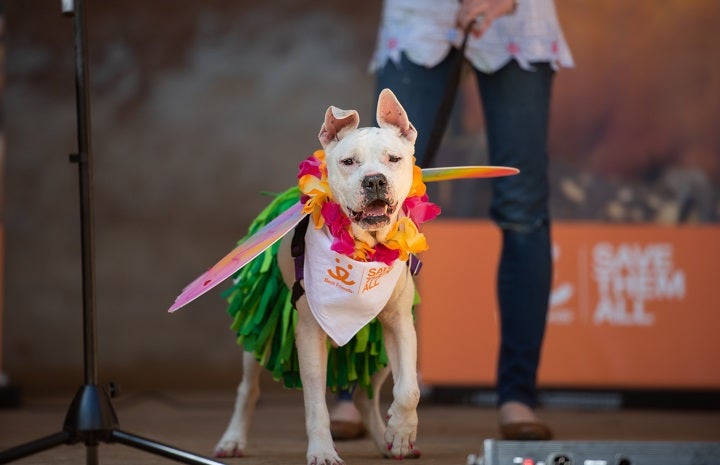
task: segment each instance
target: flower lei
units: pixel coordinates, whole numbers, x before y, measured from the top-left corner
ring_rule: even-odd
[[[350,233],[351,222],[337,203],[333,201],[327,178],[327,170],[324,150],[318,150],[299,165],[298,184],[302,194],[301,200],[304,204],[304,213],[310,214],[317,230],[326,225],[333,238],[331,250],[348,256],[358,261],[377,261],[389,265],[397,259],[405,261],[412,254],[427,250],[428,246],[424,235],[419,232],[418,225],[434,218],[440,213],[440,207],[428,201],[425,185],[422,180],[422,171],[417,165],[413,165],[413,181],[409,194],[402,206],[402,215],[387,235],[386,240],[372,247],[364,241],[356,239]]]

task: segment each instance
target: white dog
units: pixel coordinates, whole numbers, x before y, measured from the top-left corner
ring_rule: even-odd
[[[327,169],[327,181],[334,200],[350,220],[350,235],[372,246],[384,241],[402,215],[401,208],[413,185],[414,143],[417,135],[404,110],[391,91],[386,89],[380,95],[377,107],[377,127],[358,128],[359,118],[357,111],[328,108],[318,137],[324,150]],[[379,412],[379,392],[389,370],[383,369],[373,375],[372,384],[375,395],[370,400],[364,392],[355,392],[354,399],[362,415],[365,426],[382,454],[398,458],[417,456],[414,446],[418,424],[417,407],[420,396],[416,370],[417,344],[412,313],[412,305],[415,289],[409,268],[403,261],[396,261],[392,267],[396,270],[392,274],[384,264],[373,263],[395,282],[389,284],[387,303],[375,312],[382,326],[385,346],[394,383],[392,402],[384,421]],[[299,282],[305,290],[296,302],[297,318],[295,338],[303,391],[308,441],[307,464],[343,464],[331,439],[329,414],[326,402],[327,342],[328,333],[335,344],[342,345],[344,338],[353,336],[342,328],[334,334],[334,315],[324,305],[321,298],[325,293],[320,284],[314,295],[309,284],[311,279],[320,281],[322,271],[331,268],[321,263],[319,272],[313,272],[316,257],[313,252],[324,243],[322,238],[310,239],[317,232],[311,225],[305,238],[306,251],[304,280]],[[243,456],[251,416],[259,394],[260,365],[253,355],[245,352],[243,378],[239,386],[234,413],[226,431],[216,447],[215,456]],[[296,279],[291,252],[291,234],[280,245],[277,258],[285,283],[291,289]],[[335,269],[344,270],[352,268],[351,264]]]

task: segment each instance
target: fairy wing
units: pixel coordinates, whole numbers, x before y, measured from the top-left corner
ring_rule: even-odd
[[[198,298],[231,276],[280,239],[293,229],[306,215],[303,211],[303,205],[298,202],[270,222],[240,244],[218,262],[184,288],[168,311],[172,313]],[[433,182],[459,179],[486,178],[513,175],[519,172],[516,168],[493,166],[469,166],[465,167],[453,167],[427,168],[422,170],[424,182]]]
[[[303,211],[303,205],[299,202],[278,216],[240,244],[223,258],[204,273],[184,288],[168,311],[172,313],[196,299],[216,286],[239,270],[293,229],[302,219],[306,215]]]
[[[514,175],[520,173],[517,168],[498,166],[460,166],[456,167],[450,167],[428,168],[422,169],[423,182],[432,182],[461,179],[484,178],[500,177]]]

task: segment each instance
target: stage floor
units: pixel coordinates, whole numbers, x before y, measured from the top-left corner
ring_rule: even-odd
[[[233,392],[140,392],[127,394],[112,400],[122,430],[198,454],[209,456],[226,425],[233,405]],[[540,409],[539,414],[554,428],[557,440],[704,441],[720,442],[720,411],[638,410],[609,410],[566,408]],[[483,439],[497,437],[495,410],[487,407],[421,403],[419,414],[420,423],[417,446],[423,454],[417,465],[465,465],[468,454],[480,452]],[[222,460],[227,464],[257,465],[304,464],[306,444],[301,393],[277,388],[264,393],[256,410],[246,457]],[[57,432],[61,429],[71,398],[25,398],[24,406],[17,409],[0,409],[0,451]],[[100,444],[99,449],[100,464],[168,464],[174,461],[119,444]],[[19,464],[56,465],[85,463],[85,445],[77,444],[70,446],[63,445],[13,462]],[[388,463],[379,458],[369,439],[335,443],[341,455],[348,465],[359,465]]]

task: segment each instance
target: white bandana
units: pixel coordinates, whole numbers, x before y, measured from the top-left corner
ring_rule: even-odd
[[[311,226],[307,230],[305,238],[304,281],[306,297],[312,313],[319,324],[332,340],[339,346],[345,345],[356,333],[377,316],[387,303],[405,267],[404,261],[396,260],[389,266],[381,262],[360,262],[331,250],[332,238],[325,227],[317,229]]]

